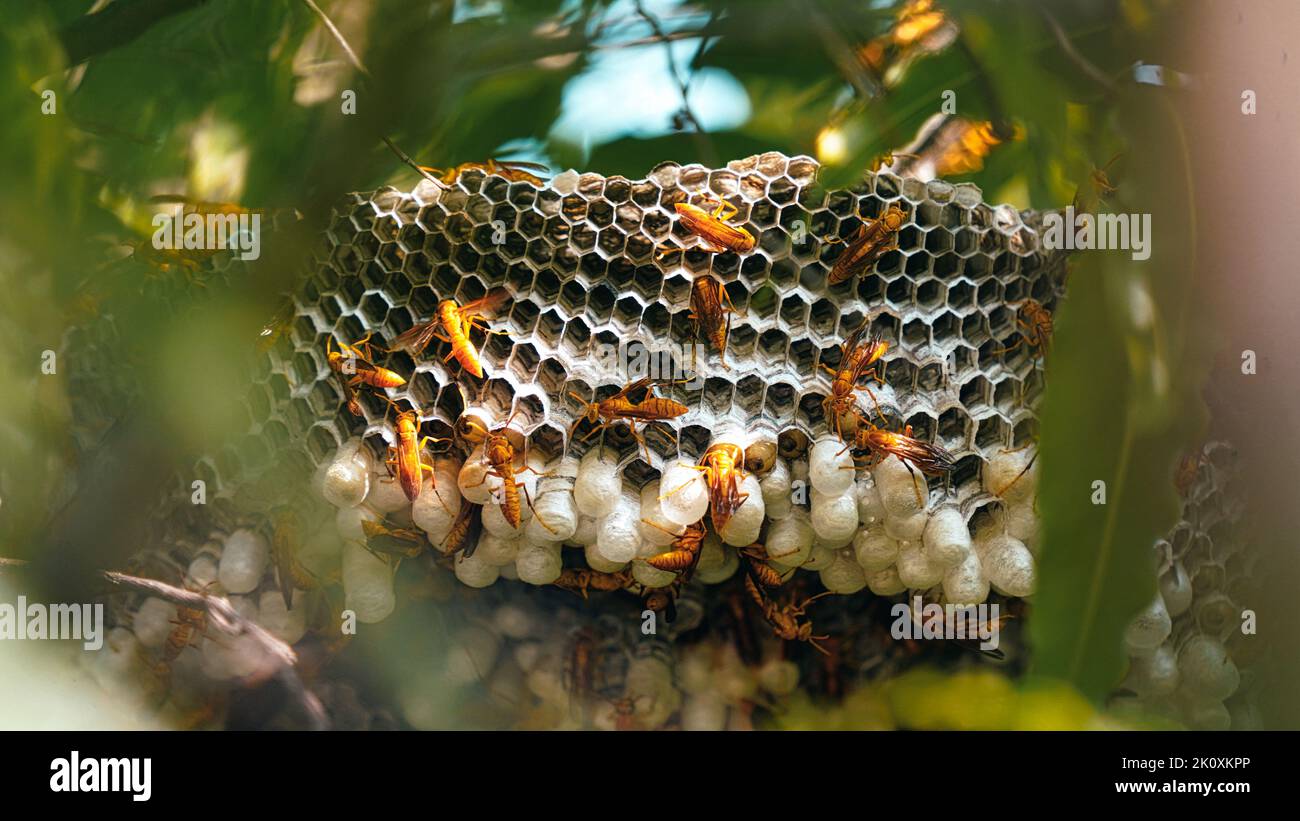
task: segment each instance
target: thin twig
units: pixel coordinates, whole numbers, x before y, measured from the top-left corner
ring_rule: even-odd
[[[289,645],[271,634],[259,625],[238,613],[225,597],[187,590],[160,581],[133,576],[116,571],[102,571],[102,576],[112,583],[134,588],[158,597],[189,608],[206,610],[211,617],[213,625],[223,632],[233,636],[248,635],[281,664],[291,667],[297,662],[297,655]]]
[[[1115,87],[1113,82],[1094,64],[1078,52],[1059,23],[1050,11],[1043,4],[1037,7],[1044,18],[1049,29],[1055,38],[1063,53],[1089,78],[1104,88],[1108,92],[1113,92]]]
[[[714,154],[712,146],[700,121],[690,106],[689,95],[690,80],[684,78],[677,66],[671,42],[659,22],[644,6],[641,0],[635,0],[635,7],[637,12],[651,28],[655,40],[663,44],[671,77],[677,87],[682,100],[682,106],[679,115],[692,126],[696,141],[701,151],[702,157],[710,165],[714,165]]]
[[[369,73],[340,31],[325,12],[312,0],[303,0],[304,4],[315,14],[320,18],[322,22],[344,51],[354,68],[360,73],[368,77]]]
[[[345,53],[350,63],[362,79],[363,85],[367,86],[372,76],[343,35],[327,14],[312,0],[301,0],[320,20]],[[447,187],[417,164],[412,158],[403,151],[386,135],[381,134],[380,138],[389,149],[405,164],[412,168],[426,180],[443,189]]]

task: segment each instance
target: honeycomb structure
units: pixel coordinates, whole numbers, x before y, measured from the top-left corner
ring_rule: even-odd
[[[215,501],[199,509],[189,503],[189,476],[157,516],[163,565],[183,568],[187,584],[217,584],[253,618],[289,643],[331,641],[306,590],[285,610],[270,554],[272,509],[287,503],[310,508],[301,559],[316,578],[341,580],[345,604],[362,623],[401,622],[425,596],[403,586],[414,569],[421,585],[457,587],[453,649],[474,659],[468,668],[448,655],[428,671],[430,686],[469,668],[547,715],[515,716],[520,727],[635,723],[710,727],[747,721],[746,698],[719,704],[717,691],[787,693],[802,681],[830,695],[910,662],[896,653],[880,610],[909,590],[951,602],[1014,601],[1032,591],[1037,534],[1032,473],[1003,498],[992,495],[1030,463],[1032,451],[1007,451],[1033,441],[1043,377],[1037,351],[1018,342],[1017,307],[1031,298],[1053,311],[1065,272],[1065,256],[1040,249],[1038,214],[984,204],[976,187],[871,174],[851,191],[818,188],[816,161],[772,153],[736,161],[721,169],[661,164],[642,180],[565,172],[542,187],[470,170],[445,189],[431,183],[352,196],[335,213],[293,302],[293,319],[254,366],[246,436],[198,466]],[[820,572],[820,584],[841,594],[816,617],[846,648],[837,675],[814,663],[811,647],[788,653],[764,623],[728,626],[743,606],[737,552],[709,534],[693,580],[672,594],[677,617],[647,643],[625,598],[586,602],[552,586],[562,566],[631,571],[643,597],[675,578],[644,563],[667,542],[635,522],[646,516],[647,492],[676,459],[694,460],[716,441],[771,444],[779,456],[761,489],[767,545],[792,545],[778,566]],[[407,379],[386,397],[419,412],[422,435],[454,439],[467,412],[494,429],[509,422],[516,450],[526,443],[530,464],[558,475],[533,486],[539,500],[574,510],[568,539],[507,526],[493,503],[482,506],[483,531],[473,562],[423,556],[394,568],[362,547],[365,519],[418,527],[437,546],[459,503],[472,502],[461,452],[435,458],[443,508],[428,491],[413,505],[384,480],[383,454],[395,441],[392,408],[379,391],[358,390],[364,418],[350,413],[325,352],[368,336],[378,347],[375,362]],[[948,477],[932,477],[926,501],[896,459],[838,480],[839,445],[817,447],[830,433],[822,411],[843,339],[864,323],[890,343],[872,389],[890,423],[952,452],[957,466]],[[647,428],[648,455],[622,425],[593,434],[580,402],[607,397],[641,374],[627,367],[644,350],[668,377],[690,370],[694,342],[700,377],[658,389],[689,407],[686,415]],[[419,357],[381,350],[450,297],[463,305],[502,285],[513,295],[486,337],[476,332],[485,378],[469,375],[436,339]],[[176,663],[170,704],[183,710],[190,696],[246,675],[261,662],[255,650],[206,646]],[[908,212],[897,246],[861,275],[831,287],[826,276],[860,222],[893,205]],[[707,251],[678,221],[674,204],[719,199],[738,207],[734,220],[758,240],[744,256]],[[723,282],[736,309],[724,368],[716,350],[693,337],[689,306],[692,278],[707,274]],[[606,637],[601,654],[639,670],[631,686],[612,673],[599,692],[574,698],[561,687],[573,642],[584,627]],[[166,639],[168,608],[135,600],[123,618],[147,656]],[[581,507],[588,456],[609,467],[623,498],[604,514]],[[632,527],[636,560],[613,560],[602,544],[620,516]],[[398,708],[410,726],[433,726],[443,719],[416,695]],[[780,598],[816,593],[810,576],[792,576]],[[791,503],[792,481],[810,482],[812,499]],[[535,585],[534,596],[520,597],[497,578]],[[453,686],[482,696],[478,675]],[[850,529],[826,533],[832,514]],[[330,475],[354,478],[325,492]]]
[[[980,494],[981,467],[992,453],[1035,438],[1034,407],[1044,385],[1035,350],[1016,343],[1016,307],[1030,298],[1054,310],[1065,259],[1040,249],[1037,215],[986,205],[975,186],[871,174],[852,190],[825,191],[816,185],[817,162],[768,152],[713,169],[664,162],[640,180],[565,172],[541,188],[470,169],[446,190],[424,181],[407,193],[388,188],[352,198],[334,213],[311,274],[296,295],[292,331],[258,364],[258,384],[248,403],[255,437],[304,450],[310,467],[317,467],[353,435],[363,435],[377,454],[394,441],[389,408],[381,399],[363,393],[364,421],[349,415],[325,357],[327,342],[353,342],[370,333],[379,345],[432,316],[437,301],[452,297],[462,304],[504,285],[514,296],[481,346],[486,378],[478,381],[450,360],[448,344],[436,341],[416,361],[401,351],[376,360],[408,379],[391,397],[419,410],[426,434],[447,437],[466,410],[484,415],[492,426],[511,420],[542,464],[601,444],[618,450],[621,473],[633,491],[655,477],[669,457],[697,458],[719,429],[740,428],[753,440],[778,441],[785,456],[827,431],[821,409],[844,338],[864,321],[891,345],[879,368],[883,381],[874,391],[888,419],[912,425],[914,436],[943,446],[959,459],[950,484],[961,501]],[[692,278],[708,272],[723,282],[735,307],[725,368],[708,345],[698,349],[699,378],[659,390],[691,409],[683,418],[651,425],[648,460],[621,425],[587,438],[579,401],[607,397],[639,374],[627,363],[664,363],[657,375],[679,375],[691,368],[686,346],[696,343],[688,317]],[[893,204],[909,213],[896,248],[860,277],[828,287],[827,272],[845,246],[834,242]],[[707,253],[676,219],[674,204],[723,198],[740,209],[734,220],[758,240],[750,254]]]
[[[1251,549],[1249,528],[1243,517],[1245,505],[1237,480],[1237,451],[1227,442],[1210,442],[1191,459],[1194,473],[1184,491],[1180,521],[1155,546],[1160,585],[1158,599],[1131,624],[1125,638],[1131,666],[1122,691],[1135,697],[1144,709],[1199,729],[1258,729],[1260,725],[1252,694],[1268,669],[1260,663],[1267,651],[1263,639],[1243,629],[1243,614],[1258,601],[1257,551]]]

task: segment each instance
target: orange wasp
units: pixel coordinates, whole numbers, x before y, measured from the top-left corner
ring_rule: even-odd
[[[192,608],[177,603],[176,608],[177,617],[171,622],[174,626],[163,645],[159,662],[154,666],[153,671],[159,680],[165,682],[170,680],[172,665],[187,647],[198,646],[207,629],[207,614],[205,609]]]
[[[707,197],[703,202],[716,202],[718,207],[711,212],[687,202],[676,203],[674,207],[682,223],[690,233],[694,234],[703,240],[702,245],[706,250],[716,253],[731,251],[742,255],[750,252],[756,247],[756,241],[753,235],[743,228],[729,224],[729,220],[738,213],[738,208],[722,199]]]
[[[444,556],[450,556],[463,549],[463,558],[470,558],[477,547],[477,534],[481,524],[481,506],[474,504],[462,499],[461,506],[458,512],[457,517],[440,546]]]
[[[863,376],[886,352],[889,346],[888,342],[871,336],[862,342],[862,336],[866,327],[864,322],[841,346],[841,359],[837,370],[823,364],[822,367],[833,374],[831,393],[822,403],[824,414],[829,417],[838,436],[843,440],[842,418],[845,414],[856,412],[856,399],[854,392]],[[864,386],[876,407],[877,413],[883,418],[873,393]],[[873,370],[872,375],[877,381],[881,381],[879,374]]]
[[[453,299],[444,299],[437,304],[434,318],[416,325],[396,338],[389,350],[404,350],[414,356],[422,352],[434,338],[450,344],[451,350],[443,361],[455,358],[463,368],[477,378],[484,377],[479,352],[470,338],[471,331],[479,327],[490,334],[506,332],[491,330],[486,322],[486,317],[499,311],[510,295],[509,291],[501,286],[490,290],[482,298],[460,305]]]
[[[691,312],[688,318],[693,322],[693,336],[698,337],[702,329],[706,339],[718,349],[722,366],[729,370],[725,360],[726,351],[731,325],[731,314],[737,313],[723,284],[712,276],[706,274],[696,277],[693,282],[690,300]],[[692,363],[693,369],[695,364],[695,352],[693,348],[692,353]],[[724,324],[724,313],[727,319]]]
[[[781,576],[768,562],[768,555],[762,544],[756,543],[747,547],[740,549],[740,555],[746,559],[749,574],[760,584],[765,587],[779,587],[785,582],[786,578]]]
[[[682,534],[676,536],[668,551],[646,559],[647,563],[657,569],[672,572],[682,573],[684,577],[688,577],[698,561],[703,540],[706,534],[706,529],[702,520],[688,526]],[[665,531],[671,533],[657,524],[648,520],[642,519],[644,523]]]
[[[293,589],[312,590],[319,586],[319,582],[311,572],[304,568],[297,558],[297,554],[300,543],[300,523],[298,517],[290,507],[284,506],[275,511],[271,543],[271,553],[277,576],[278,586],[287,609],[292,609]]]
[[[374,365],[371,361],[371,352],[368,342],[372,334],[368,334],[354,345],[340,343],[340,351],[333,351],[333,336],[327,337],[327,360],[330,368],[348,381],[351,388],[361,384],[380,389],[403,387],[406,383],[405,379],[393,371]]]
[[[422,553],[425,542],[424,534],[413,529],[394,528],[383,522],[362,519],[361,525],[365,538],[364,547],[377,557],[416,558]]]
[[[1199,474],[1201,466],[1207,462],[1206,454],[1202,451],[1192,454],[1186,454],[1181,457],[1175,474],[1174,483],[1180,497],[1186,497],[1195,484]]]
[[[648,446],[642,436],[636,431],[635,423],[676,418],[686,414],[689,410],[686,406],[674,400],[654,395],[653,386],[659,384],[671,384],[671,380],[653,380],[647,376],[625,386],[615,394],[605,399],[588,403],[575,392],[570,391],[570,396],[586,406],[584,410],[571,427],[569,434],[571,438],[580,422],[585,419],[596,426],[580,440],[585,441],[597,432],[610,426],[616,421],[621,420],[628,423],[632,435],[642,446],[648,458]],[[629,394],[647,388],[647,393],[639,403],[632,403],[628,398]]]
[[[896,456],[912,474],[917,500],[921,501],[920,491],[913,468],[928,476],[949,474],[956,466],[955,457],[944,448],[912,437],[912,427],[908,424],[901,434],[875,427],[859,415],[859,424],[851,446],[854,461],[869,459],[869,466],[873,466],[891,455]]]
[[[844,282],[859,273],[864,272],[887,252],[898,247],[897,236],[907,219],[907,213],[899,207],[890,205],[877,219],[865,219],[854,234],[846,240],[840,239],[826,240],[831,243],[848,242],[847,247],[834,263],[828,276],[828,282],[832,285]]]
[[[749,494],[740,492],[739,485],[745,474],[738,466],[743,463],[744,454],[739,446],[726,442],[710,445],[695,468],[703,472],[705,481],[709,488],[710,506],[710,518],[716,532],[720,533],[732,516],[747,499]],[[691,483],[689,481],[660,496],[661,500],[678,492]]]
[[[624,589],[633,583],[630,573],[626,571],[610,573],[581,568],[565,568],[558,579],[552,584],[579,595],[584,599],[588,598],[588,591],[611,592]]]
[[[516,474],[529,471],[536,472],[531,466],[526,465],[521,469],[515,470],[515,450],[509,439],[504,433],[496,432],[488,435],[484,442],[483,459],[492,466],[474,487],[486,481],[489,474],[502,480],[500,502],[503,518],[514,528],[520,528],[521,521],[520,488],[523,488],[524,498],[538,520],[549,532],[556,532],[537,513],[525,484],[516,480]],[[512,420],[508,420],[500,430],[504,430]]]
[[[518,161],[500,161],[489,159],[484,162],[466,162],[452,168],[444,170],[419,165],[419,170],[432,174],[445,186],[453,185],[461,175],[467,171],[475,169],[481,170],[488,174],[502,177],[512,182],[527,182],[543,188],[545,181],[527,171],[550,172],[548,167],[537,163]]]
[[[398,414],[395,423],[397,444],[389,447],[385,463],[391,470],[395,467],[398,479],[405,494],[410,501],[415,501],[420,494],[424,472],[427,471],[432,481],[435,494],[437,495],[435,468],[422,460],[422,452],[427,443],[448,442],[452,440],[427,436],[419,437],[420,418],[418,410],[412,409]],[[391,407],[398,406],[390,400]]]
[[[811,622],[800,622],[799,618],[805,614],[808,606],[813,602],[827,595],[832,595],[830,590],[809,598],[798,604],[791,603],[783,606],[779,605],[760,591],[751,573],[744,577],[744,586],[758,607],[778,638],[788,641],[806,641],[823,654],[829,654],[818,642],[827,639],[829,635],[813,635],[813,627]]]
[[[590,628],[585,627],[576,631],[569,653],[563,676],[568,693],[571,716],[581,721],[585,727],[587,723],[586,701],[595,688],[595,658],[596,654],[595,637]]]
[[[1027,299],[1018,306],[1017,317],[1017,327],[1021,334],[1018,340],[1011,345],[994,351],[995,356],[1016,350],[1021,344],[1027,344],[1039,354],[1046,354],[1053,331],[1053,318],[1044,306],[1032,299]]]

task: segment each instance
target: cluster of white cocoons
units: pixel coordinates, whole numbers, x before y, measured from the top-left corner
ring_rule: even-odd
[[[266,674],[277,662],[268,656],[265,648],[248,634],[233,636],[220,631],[210,621],[205,634],[194,633],[188,646],[169,664],[169,675],[162,677],[153,670],[162,660],[169,638],[177,628],[178,606],[164,599],[152,596],[143,598],[131,614],[129,625],[115,628],[94,659],[92,671],[106,689],[134,680],[148,688],[165,687],[170,705],[199,704],[214,686],[226,687],[238,679]],[[307,632],[306,593],[294,591],[292,608],[287,608],[270,566],[270,547],[264,534],[242,526],[228,533],[214,532],[189,562],[183,581],[185,588],[227,598],[235,610],[290,646],[298,642]],[[342,541],[333,535],[334,526],[329,524],[306,539],[298,560],[313,573],[325,576],[337,567]]]
[[[813,443],[806,457],[792,462],[779,457],[762,477],[746,471],[738,487],[746,497],[718,535],[710,528],[693,576],[706,584],[722,583],[742,566],[737,550],[763,539],[773,568],[784,575],[796,569],[818,572],[827,590],[844,595],[866,590],[884,596],[941,587],[945,602],[972,604],[984,601],[992,591],[1009,596],[1028,596],[1034,591],[1038,524],[1033,510],[1035,475],[1031,468],[1006,491],[994,519],[973,539],[957,505],[939,500],[932,509],[925,478],[895,457],[886,458],[869,471],[860,470],[839,438],[827,434]],[[482,505],[483,532],[474,555],[455,561],[454,575],[468,587],[488,587],[502,577],[536,585],[551,584],[560,576],[565,548],[584,550],[585,565],[599,572],[629,571],[647,589],[671,585],[677,574],[653,568],[644,560],[667,550],[688,526],[709,516],[710,495],[705,475],[694,461],[681,457],[664,465],[660,478],[636,490],[624,485],[616,453],[599,448],[552,466],[519,471],[521,525],[512,528],[499,506],[501,479],[491,474],[480,445],[463,463],[437,461],[435,494],[428,480],[409,517],[437,545],[447,536],[462,501]],[[322,495],[340,508],[338,526],[343,539],[360,540],[362,519],[401,514],[409,504],[395,483],[373,464],[368,451],[353,439],[323,468],[320,483]],[[343,560],[344,588],[369,620],[380,620],[393,611],[392,578],[380,572],[385,563],[350,546]],[[1031,451],[997,453],[985,468],[984,485],[990,492],[1007,487],[1030,461]],[[713,442],[745,446],[745,435],[725,430]]]
[[[1124,634],[1124,644],[1129,657],[1129,669],[1122,688],[1132,692],[1147,711],[1180,720],[1194,729],[1225,730],[1234,727],[1233,716],[1224,702],[1235,694],[1242,682],[1242,675],[1233,661],[1227,647],[1219,637],[1204,634],[1194,629],[1180,632],[1174,630],[1174,619],[1186,612],[1191,604],[1191,584],[1179,567],[1162,578],[1160,592],[1130,623]]]

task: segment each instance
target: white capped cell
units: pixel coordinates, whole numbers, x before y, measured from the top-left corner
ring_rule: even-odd
[[[921,548],[919,542],[910,542],[907,549],[901,549],[898,556],[896,567],[900,579],[909,589],[918,590],[928,589],[940,583],[944,577],[945,567],[929,558]]]
[[[981,554],[980,559],[984,573],[994,590],[1004,595],[1012,597],[1022,597],[1032,595],[1036,585],[1036,570],[1033,557],[1023,543],[1010,536],[1003,536],[990,541]]]
[[[1151,655],[1169,636],[1172,629],[1172,622],[1161,597],[1157,595],[1144,610],[1138,613],[1126,628],[1124,635],[1125,646],[1131,656]]]
[[[840,546],[847,545],[853,538],[857,530],[858,522],[858,509],[856,493],[847,487],[836,495],[825,494],[814,487],[811,500],[811,525],[815,534],[829,545]]]
[[[990,458],[983,471],[983,484],[986,491],[999,496],[1008,502],[1014,504],[1031,500],[1036,489],[1038,463],[1034,461],[1033,466],[1025,470],[1035,455],[1036,448],[1025,448],[1020,450],[1010,451],[1000,451]]]
[[[854,539],[855,557],[861,567],[869,574],[878,572],[894,565],[897,561],[899,550],[898,542],[886,534],[881,523],[859,529]]]
[[[824,545],[814,544],[809,556],[802,566],[803,569],[818,572],[830,566],[834,561],[837,555],[835,551],[829,548]]]
[[[369,491],[364,501],[368,507],[380,513],[390,513],[407,507],[411,505],[396,477],[390,476],[383,470],[375,470],[372,475],[369,482]]]
[[[891,456],[878,463],[872,473],[882,505],[887,516],[903,519],[924,508],[929,493],[923,477],[896,457]]]
[[[1183,644],[1178,654],[1178,664],[1181,689],[1199,699],[1218,700],[1226,699],[1236,692],[1240,683],[1240,674],[1223,644],[1216,639],[1203,635],[1194,635]]]
[[[1181,562],[1174,562],[1164,573],[1160,578],[1159,583],[1160,591],[1170,618],[1176,618],[1186,612],[1191,607],[1193,596],[1193,590],[1190,579]]]
[[[524,544],[518,551],[515,567],[519,580],[529,584],[538,585],[551,584],[559,578],[562,569],[561,550],[559,543],[547,544]]]
[[[803,564],[811,553],[814,535],[807,512],[799,509],[786,518],[772,522],[769,526],[765,547],[770,560],[775,563],[785,567],[797,567]]]
[[[571,482],[567,480],[545,480],[539,483],[539,496],[534,500],[536,509],[532,517],[525,525],[525,532],[530,541],[538,542],[549,541],[565,542],[574,537],[579,525],[579,516],[575,502]]]
[[[791,493],[791,484],[792,478],[789,466],[786,460],[778,457],[775,461],[772,470],[759,481],[768,520],[779,521],[789,516],[793,509]]]
[[[605,561],[621,564],[630,561],[637,556],[640,550],[642,539],[640,531],[640,507],[639,500],[632,496],[620,493],[611,506],[609,512],[598,524],[596,548]]]
[[[306,631],[306,609],[303,605],[301,591],[294,591],[292,599],[293,609],[286,609],[282,594],[277,590],[263,592],[258,600],[258,623],[274,636],[291,645],[301,639]]]
[[[327,502],[341,508],[357,506],[368,496],[373,463],[369,449],[361,445],[360,440],[352,440],[341,447],[324,472],[321,483],[321,494]]]
[[[583,515],[589,515],[599,519],[609,514],[623,493],[622,482],[617,472],[617,461],[612,458],[605,458],[602,451],[593,450],[584,455],[580,463],[574,487],[574,496],[576,505]]]
[[[1178,657],[1167,642],[1149,656],[1137,657],[1130,660],[1130,668],[1123,685],[1124,689],[1130,690],[1142,698],[1164,697],[1172,695],[1178,688],[1179,680]]]
[[[484,505],[489,504],[498,493],[503,484],[502,480],[492,471],[490,463],[484,458],[484,447],[480,443],[474,449],[461,466],[457,475],[457,484],[461,495],[472,503]]]
[[[691,462],[679,459],[670,464],[665,470],[659,485],[659,493],[664,497],[659,501],[663,516],[667,520],[682,526],[690,525],[703,517],[708,508],[709,498],[708,488],[701,471]]]
[[[838,551],[833,554],[834,558],[830,565],[820,571],[820,578],[822,583],[828,590],[842,595],[855,593],[866,587],[867,582],[866,577],[862,569],[849,551]]]
[[[628,566],[628,561],[620,562],[612,562],[607,560],[600,553],[597,545],[594,541],[584,548],[584,552],[586,563],[592,570],[608,573],[619,572]]]
[[[703,566],[704,553],[701,557],[701,562],[697,565],[695,577],[705,584],[718,584],[730,578],[740,566],[739,554],[733,549],[723,548],[719,545],[716,549],[722,554],[722,561],[707,568]],[[706,539],[705,548],[709,547],[709,543]]]
[[[177,606],[166,600],[150,596],[142,602],[132,619],[132,629],[140,644],[146,648],[155,649],[162,646],[173,629],[172,621],[177,618]]]
[[[1033,508],[1032,501],[1025,501],[1009,505],[1004,511],[1003,515],[1007,534],[1022,542],[1030,552],[1037,556],[1040,542],[1040,521]]]
[[[907,541],[920,542],[929,520],[929,515],[924,511],[918,511],[908,516],[902,517],[888,516],[885,520],[885,530],[892,537],[900,541]]]
[[[573,544],[584,547],[589,547],[595,544],[598,532],[598,520],[593,517],[580,514],[577,528],[570,541]]]
[[[495,499],[483,506],[481,518],[484,531],[505,538],[518,538],[523,536],[526,523],[532,516],[532,512],[528,505],[521,488],[518,498],[520,521],[519,527],[515,527],[506,520],[500,501]]]
[[[817,440],[809,452],[809,481],[814,489],[829,496],[836,496],[844,493],[855,483],[855,466],[850,450],[835,436],[825,436]]]
[[[485,588],[495,583],[502,573],[498,567],[487,562],[480,557],[478,549],[473,555],[466,557],[460,554],[453,563],[454,573],[458,580],[467,586],[474,588]],[[505,566],[513,569],[513,561]]]
[[[989,583],[984,574],[978,553],[970,550],[960,562],[947,569],[943,578],[944,602],[956,605],[972,605],[984,602],[989,594]]]
[[[345,597],[344,607],[355,612],[358,621],[364,623],[376,623],[384,620],[393,612],[395,605],[392,570],[387,561],[376,556],[359,544],[350,542],[344,545],[342,560],[342,578]]]
[[[867,471],[856,484],[858,507],[859,523],[868,526],[883,522],[886,512],[871,474]]]
[[[514,538],[504,538],[495,534],[487,533],[481,533],[473,557],[495,567],[499,567],[510,564],[514,564],[524,543],[522,539]]]
[[[648,588],[660,588],[667,587],[677,579],[677,573],[657,569],[643,561],[635,561],[632,565],[632,576],[638,582]]]
[[[220,577],[221,570],[217,565],[217,558],[207,553],[199,553],[190,564],[185,572],[188,584],[200,590],[210,585],[214,585]]]
[[[462,502],[460,491],[456,484],[456,474],[449,471],[444,474],[440,471],[436,474],[438,482],[437,491],[434,490],[431,479],[426,477],[420,494],[411,506],[411,515],[414,525],[424,531],[432,544],[439,545],[446,539],[459,513]]]
[[[739,493],[748,495],[724,526],[720,535],[724,543],[743,547],[754,543],[759,537],[763,523],[765,511],[760,485],[757,478],[750,472],[739,483]]]
[[[643,542],[652,548],[662,548],[668,546],[686,530],[685,525],[678,523],[664,515],[659,497],[660,489],[660,482],[656,480],[647,484],[640,492],[640,519],[639,526]]]
[[[900,578],[896,568],[891,566],[867,574],[867,585],[873,594],[884,597],[892,596],[904,592],[907,588]]]
[[[380,520],[381,516],[363,505],[352,508],[342,508],[337,511],[335,519],[338,534],[342,539],[350,541],[365,541],[366,537],[362,526],[363,521],[375,522]]]
[[[969,530],[964,518],[956,506],[944,506],[937,510],[928,518],[922,539],[926,553],[934,560],[945,567],[950,567],[962,560],[965,554],[974,549]]]
[[[259,534],[251,530],[241,528],[231,533],[225,540],[219,565],[219,582],[228,593],[245,593],[254,590],[258,585],[266,568],[269,555],[269,547],[265,539]]]

